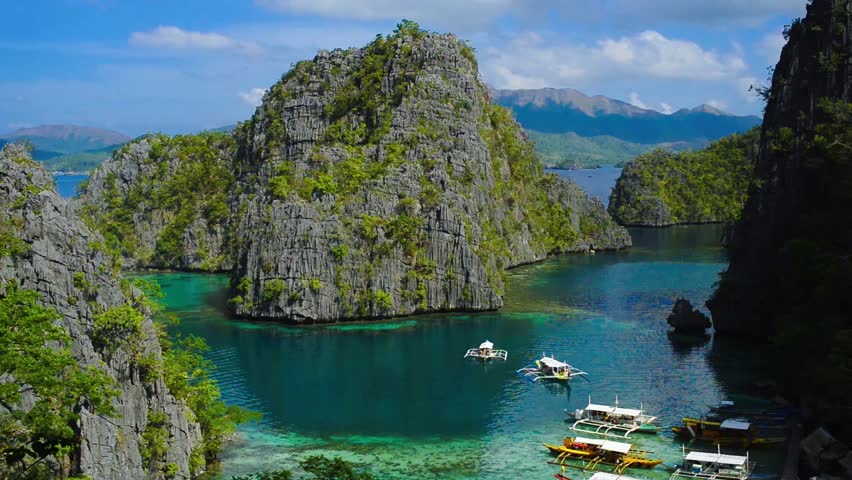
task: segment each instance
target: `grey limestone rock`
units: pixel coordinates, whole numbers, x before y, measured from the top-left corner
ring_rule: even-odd
[[[178,467],[176,478],[190,478],[189,458],[193,448],[201,442],[199,426],[186,417],[186,408],[169,393],[162,380],[145,382],[122,350],[106,359],[92,346],[93,316],[108,308],[126,304],[129,300],[120,285],[121,278],[115,261],[102,251],[103,239],[80,221],[75,211],[55,191],[52,176],[31,159],[26,149],[16,144],[8,144],[0,152],[0,216],[0,220],[16,230],[12,233],[29,246],[27,253],[0,258],[0,283],[17,282],[22,288],[38,291],[43,306],[55,309],[61,316],[61,323],[73,340],[72,353],[81,365],[101,365],[116,381],[120,392],[113,402],[119,415],[109,418],[91,413],[82,405],[79,426],[82,442],[78,463],[79,472],[94,479],[124,479],[159,478],[160,473],[147,471],[139,452],[140,434],[144,429],[149,411],[165,412],[169,419],[171,437],[166,459]],[[150,318],[145,318],[143,326],[145,340],[141,348],[144,353],[159,358],[161,350]]]

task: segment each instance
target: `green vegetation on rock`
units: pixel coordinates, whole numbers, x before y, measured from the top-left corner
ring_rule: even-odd
[[[689,223],[731,222],[737,219],[743,207],[751,180],[754,159],[758,150],[759,128],[744,134],[735,134],[715,142],[705,149],[693,152],[675,153],[659,149],[636,158],[625,166],[611,195],[608,210],[615,220],[623,225],[660,226]]]
[[[81,398],[85,398],[89,410],[101,415],[110,416],[116,414],[110,401],[118,392],[114,381],[97,366],[81,367],[72,356],[70,349],[71,339],[64,329],[55,323],[61,316],[54,310],[38,305],[39,295],[33,291],[19,289],[15,283],[5,283],[0,286],[0,375],[5,379],[0,384],[0,405],[4,411],[0,415],[0,478],[15,478],[18,473],[27,472],[27,478],[43,478],[54,473],[48,456],[65,463],[80,446],[80,432],[76,426],[79,419],[78,407]],[[28,410],[16,408],[25,397],[34,403]]]
[[[321,455],[314,455],[306,458],[298,463],[299,469],[308,474],[306,477],[302,476],[298,480],[373,480],[374,476],[366,472],[358,471],[354,465],[337,457],[330,459]],[[280,470],[261,472],[243,476],[233,476],[231,480],[290,480],[295,478],[292,472],[286,469],[278,469]]]
[[[138,171],[134,183],[129,186],[119,183],[119,170],[98,171],[83,191],[84,206],[80,213],[91,228],[101,232],[109,248],[120,252],[124,256],[151,266],[166,266],[181,265],[185,256],[199,256],[195,269],[206,265],[208,270],[220,270],[224,259],[212,256],[200,245],[187,255],[186,233],[191,224],[202,218],[208,230],[223,224],[230,214],[227,202],[227,195],[235,174],[222,160],[235,148],[231,136],[223,133],[205,132],[197,135],[182,135],[171,137],[159,134],[146,136],[128,144],[115,152],[117,160],[133,156]],[[151,234],[151,228],[158,235],[152,249],[149,241],[139,239]],[[99,202],[87,201],[97,195]]]
[[[572,132],[566,133],[545,133],[531,130],[527,130],[531,140],[535,143],[536,149],[540,154],[545,167],[570,169],[593,168],[604,165],[618,165],[623,164],[642,154],[654,149],[657,145],[632,143],[607,135],[583,137]]]

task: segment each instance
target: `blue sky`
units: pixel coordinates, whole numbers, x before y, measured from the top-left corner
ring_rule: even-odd
[[[363,46],[378,33],[389,33],[401,18],[413,19],[429,30],[451,32],[470,40],[477,50],[483,80],[497,88],[572,87],[589,94],[601,94],[664,112],[706,103],[737,114],[760,114],[762,106],[748,88],[752,83],[765,83],[767,67],[776,64],[783,42],[781,31],[792,18],[804,16],[806,0],[191,0],[30,0],[3,3],[4,22],[0,32],[0,132],[31,125],[65,123],[111,128],[134,136],[149,131],[183,133],[230,124],[250,117],[260,94],[300,59],[312,58],[318,49]]]

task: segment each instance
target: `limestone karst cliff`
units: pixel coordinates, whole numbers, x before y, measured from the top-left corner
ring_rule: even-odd
[[[135,243],[136,250],[124,249],[126,255],[139,258],[139,252],[155,252],[143,265],[177,268],[205,268],[203,262],[216,257],[215,268],[231,268],[233,309],[240,316],[313,322],[390,316],[444,310],[481,310],[501,307],[506,268],[540,260],[553,253],[622,248],[630,245],[629,234],[610,219],[602,206],[573,183],[545,173],[529,141],[507,110],[493,104],[479,77],[474,51],[457,37],[424,32],[411,22],[403,22],[391,36],[381,36],[363,49],[322,51],[312,60],[298,63],[267,91],[253,118],[237,126],[233,140],[235,152],[215,153],[209,157],[233,175],[221,182],[228,194],[228,213],[212,224],[206,210],[220,212],[220,208],[195,208],[178,224],[181,213],[144,194],[120,215],[134,222],[133,235],[126,235],[129,223],[115,215],[114,205],[128,206],[128,196],[158,168],[172,172],[193,161],[194,155],[171,154],[165,168],[149,160],[174,150],[150,151],[165,140],[149,137],[129,146],[95,173],[81,199],[97,224],[106,218],[117,220],[116,244]],[[156,253],[171,250],[162,246],[180,245],[170,261]],[[142,211],[155,221],[138,223]],[[170,173],[154,184],[172,181],[176,175]]]
[[[785,32],[788,42],[774,71],[762,129],[760,154],[755,165],[755,178],[741,217],[729,236],[730,265],[708,305],[717,333],[773,341],[783,348],[786,371],[785,376],[806,399],[849,436],[848,392],[852,387],[849,359],[852,355],[852,325],[849,314],[852,309],[848,287],[852,282],[852,208],[852,165],[850,159],[852,136],[852,50],[852,0],[813,0],[804,19],[796,19]]]
[[[114,381],[117,394],[112,401],[116,413],[108,415],[92,410],[84,396],[77,406],[79,419],[74,428],[78,447],[70,452],[70,473],[81,474],[93,479],[132,478],[163,478],[167,470],[177,478],[190,478],[190,458],[202,439],[199,425],[188,418],[186,406],[172,395],[162,379],[147,375],[139,360],[148,359],[148,365],[162,361],[160,345],[150,316],[138,314],[138,342],[122,344],[117,337],[109,347],[96,334],[98,318],[138,301],[138,291],[121,278],[115,259],[104,252],[102,236],[85,226],[71,207],[55,192],[52,176],[31,159],[28,151],[22,145],[8,144],[0,152],[0,237],[0,299],[11,287],[35,291],[42,306],[58,311],[58,322],[71,338],[70,351],[77,363],[84,366],[103,369]],[[146,457],[143,435],[154,416],[168,438],[156,458]],[[18,407],[26,410],[32,401],[25,392]],[[13,382],[4,372],[3,385]]]

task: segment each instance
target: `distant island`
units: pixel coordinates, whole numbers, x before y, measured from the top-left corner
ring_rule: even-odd
[[[628,103],[602,96],[590,96],[573,89],[544,88],[531,90],[491,90],[491,94],[497,103],[511,109],[536,146],[547,168],[589,168],[607,164],[623,164],[637,156],[659,148],[677,151],[695,150],[706,147],[710,142],[731,134],[744,132],[761,123],[760,117],[731,115],[708,105],[704,105],[667,114],[640,108]]]
[[[18,129],[0,136],[0,148],[3,144],[22,141],[30,142],[33,147],[31,154],[34,159],[41,162],[49,171],[69,173],[85,173],[95,168],[112,155],[116,148],[131,140],[129,136],[111,130],[71,125],[45,125]]]
[[[611,194],[608,211],[619,224],[631,226],[667,226],[679,224],[732,222],[738,218],[744,204],[752,176],[753,164],[759,149],[759,128],[754,128],[744,134],[735,134],[715,142],[705,149],[692,152],[677,153],[661,149],[644,154],[626,164]]]

